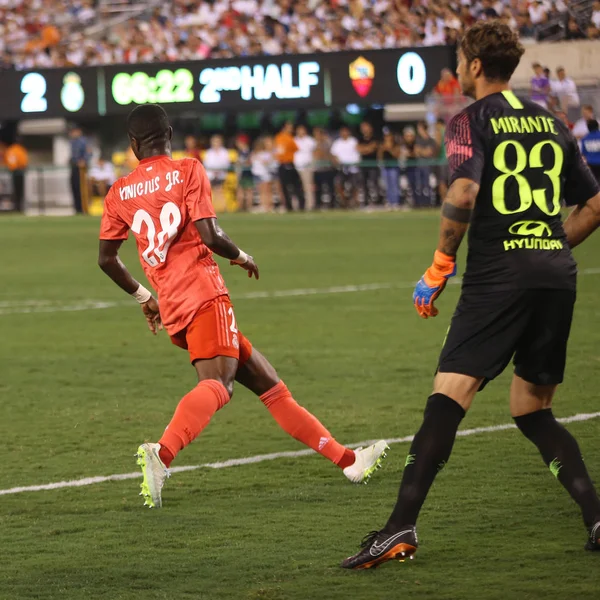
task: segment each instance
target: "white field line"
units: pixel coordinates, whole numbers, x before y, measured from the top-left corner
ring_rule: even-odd
[[[0,315],[16,314],[70,312],[111,308],[117,307],[132,306],[131,301],[107,301],[85,300],[64,304],[41,300],[20,301],[0,301]],[[416,284],[413,283],[378,283],[328,287],[324,288],[309,288],[251,292],[232,296],[235,300],[244,300],[278,298],[360,292],[386,289],[411,288]]]
[[[0,315],[40,313],[71,312],[112,308],[132,305],[130,301],[105,301],[88,299],[64,304],[47,300],[28,300],[0,301]],[[233,301],[244,300],[294,297],[350,293],[395,289],[412,289],[416,282],[389,282],[339,286],[334,286],[322,288],[306,288],[282,290],[249,292],[249,293],[233,295]],[[600,268],[590,268],[579,271],[579,275],[583,276],[600,274]],[[449,279],[449,284],[458,285],[462,283],[462,278]]]
[[[111,481],[134,479],[141,477],[141,471],[105,476],[98,476],[38,485],[16,487],[5,489],[0,489],[0,495],[17,494],[19,493],[45,491],[76,487],[81,487]],[[210,463],[177,467],[170,469],[171,473],[177,473],[196,470],[204,468],[220,469],[257,463],[284,458],[296,458],[315,454],[314,450],[307,449],[303,450],[280,452],[265,454]],[[513,423],[504,424],[461,430],[456,434],[461,437],[465,437],[480,434],[498,432],[517,428]],[[561,423],[581,422],[599,418],[600,412],[594,413],[583,413],[557,419]],[[404,436],[406,437],[387,439],[388,444],[407,443],[412,441],[414,436]],[[377,440],[367,440],[347,445],[353,449],[360,446],[368,446]]]

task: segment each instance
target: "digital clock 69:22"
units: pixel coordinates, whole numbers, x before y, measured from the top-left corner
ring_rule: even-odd
[[[174,71],[166,69],[158,71],[154,77],[142,72],[127,73],[123,72],[114,76],[111,87],[113,100],[119,105],[154,103],[175,103],[192,102],[194,98],[193,86],[194,78],[191,71],[183,67]]]

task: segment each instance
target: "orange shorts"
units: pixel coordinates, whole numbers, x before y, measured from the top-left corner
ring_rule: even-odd
[[[172,343],[184,349],[188,350],[191,362],[203,359],[209,359],[219,356],[225,356],[238,359],[240,367],[248,361],[252,353],[252,345],[238,329],[232,304],[228,296],[220,296],[206,303],[201,307],[187,327],[171,336]]]

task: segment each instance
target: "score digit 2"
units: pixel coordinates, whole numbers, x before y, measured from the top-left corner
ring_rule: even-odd
[[[23,113],[38,113],[47,111],[47,100],[45,96],[47,89],[47,83],[45,77],[39,73],[32,72],[24,75],[21,81],[20,90],[24,96],[21,102],[20,108]]]

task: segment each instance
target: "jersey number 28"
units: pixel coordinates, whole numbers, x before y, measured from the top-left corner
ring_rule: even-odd
[[[172,202],[168,202],[163,207],[160,214],[160,225],[162,229],[157,236],[155,224],[151,216],[147,211],[140,209],[135,213],[131,228],[134,233],[141,234],[142,226],[146,224],[146,233],[148,241],[148,245],[142,256],[146,263],[153,267],[165,262],[170,244],[178,232],[178,228],[182,220],[180,211],[177,205]]]

